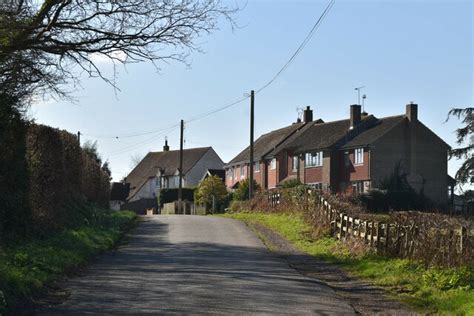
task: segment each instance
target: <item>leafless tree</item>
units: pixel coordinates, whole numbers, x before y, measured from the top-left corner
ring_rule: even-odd
[[[130,168],[133,169],[141,162],[144,157],[140,154],[138,153],[136,153],[130,157]]]
[[[220,0],[90,0],[12,0],[0,7],[0,92],[21,97],[47,93],[62,97],[69,95],[64,84],[78,84],[80,74],[84,73],[91,77],[99,77],[118,89],[115,79],[117,65],[147,61],[152,62],[158,70],[160,62],[176,61],[185,62],[189,53],[199,49],[195,42],[199,37],[215,30],[221,17],[225,18],[234,26],[233,15],[237,9],[222,4]],[[105,58],[114,64],[114,75],[106,76],[97,61],[98,58]]]

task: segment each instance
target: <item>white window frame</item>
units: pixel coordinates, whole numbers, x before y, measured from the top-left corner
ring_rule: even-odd
[[[259,162],[255,162],[254,165],[254,172],[260,172],[260,164]]]
[[[229,168],[227,171],[227,174],[228,178],[232,180],[234,175],[234,173],[233,168]]]
[[[240,168],[240,178],[244,178],[245,176],[245,165],[241,165]]]
[[[363,165],[364,163],[364,149],[362,148],[356,148],[354,151],[354,164],[357,165]]]
[[[270,170],[275,170],[276,168],[276,158],[272,158],[269,163],[270,166]]]
[[[295,156],[292,156],[292,171],[296,171],[298,170],[299,158],[296,154]]]
[[[322,167],[323,165],[323,151],[318,151],[320,152],[310,153],[306,153],[305,158],[305,166],[306,168],[315,167]]]

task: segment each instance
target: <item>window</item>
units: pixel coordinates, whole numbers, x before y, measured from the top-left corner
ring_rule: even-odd
[[[314,153],[307,153],[305,159],[305,166],[308,167],[318,167],[323,165],[323,153],[321,150],[320,152]]]
[[[292,159],[292,169],[293,171],[297,171],[298,170],[298,166],[299,160],[298,156],[293,156]]]
[[[245,165],[241,165],[240,168],[240,177],[243,178],[245,174]]]
[[[271,170],[275,170],[276,168],[276,158],[274,158],[270,160],[270,168]]]
[[[363,164],[364,162],[364,152],[363,148],[357,148],[359,149],[355,149],[354,158],[354,164]]]
[[[254,172],[260,172],[260,164],[259,162],[255,162],[254,165]]]
[[[228,178],[233,179],[233,175],[234,171],[233,173],[233,168],[229,168],[227,171]]]
[[[364,192],[364,182],[362,181],[355,181],[357,182],[352,182],[352,189],[354,193],[358,193],[359,194]]]

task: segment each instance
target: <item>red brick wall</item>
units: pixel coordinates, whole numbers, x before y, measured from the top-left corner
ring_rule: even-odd
[[[288,175],[295,175],[297,174],[297,170],[293,171],[292,166],[293,153],[288,153],[287,156],[287,165]]]
[[[254,170],[254,178],[255,180],[260,186],[262,189],[264,186],[264,171],[265,165],[264,163],[260,163],[260,171],[258,171],[258,172]]]
[[[309,184],[310,183],[324,182],[323,181],[323,168],[321,167],[311,167],[309,168],[304,168],[305,176],[304,175],[305,183]]]
[[[345,157],[344,151],[340,151],[337,156],[338,158],[339,174],[338,178],[339,182],[347,183],[352,181],[356,181],[369,180],[369,170],[370,162],[369,164],[370,156],[368,149],[364,149],[364,160],[363,164],[357,165],[354,164],[354,154],[355,150],[351,149],[349,152],[349,157],[350,163],[346,167],[344,155]]]

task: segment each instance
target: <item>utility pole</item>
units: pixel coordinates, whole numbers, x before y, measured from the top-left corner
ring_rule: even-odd
[[[79,131],[78,130],[77,137],[79,145],[81,144],[80,137],[81,139],[81,132]]]
[[[254,90],[251,90],[250,99],[250,156],[249,177],[249,199],[252,199],[253,195],[254,187],[253,188],[254,182]]]
[[[181,120],[180,129],[180,144],[179,165],[179,176],[178,197],[178,210],[180,214],[182,210],[182,182],[183,172],[182,174],[183,166],[183,144],[184,136],[183,138],[184,126],[184,120]]]

